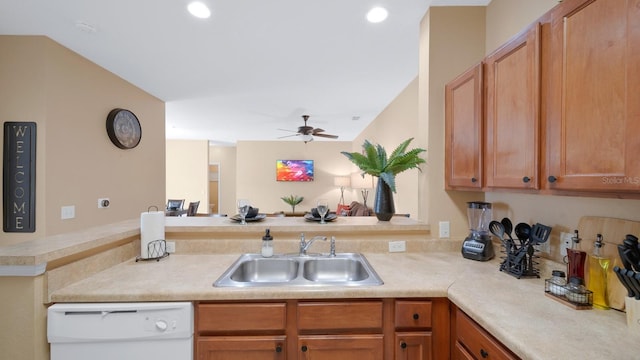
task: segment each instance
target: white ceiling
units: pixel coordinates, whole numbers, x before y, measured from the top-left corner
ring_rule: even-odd
[[[186,10],[187,0],[0,0],[0,35],[45,35],[166,102],[166,137],[172,139],[206,139],[218,144],[232,144],[239,140],[273,140],[292,133],[278,129],[295,130],[303,124],[301,115],[310,114],[309,125],[325,129],[326,133],[340,135],[339,140],[351,141],[417,76],[419,23],[430,5],[486,5],[490,0],[203,0],[212,9],[212,16],[205,20],[194,18]],[[368,24],[364,14],[378,4],[387,7],[390,16],[384,23]]]

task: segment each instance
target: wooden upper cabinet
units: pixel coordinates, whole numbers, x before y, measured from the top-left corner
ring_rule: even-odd
[[[538,189],[540,185],[539,168],[540,147],[539,143],[540,129],[540,24],[535,22],[485,59],[485,155],[484,159],[485,177],[485,187],[490,188],[523,189]]]
[[[551,20],[551,38],[550,69],[546,134],[547,142],[547,177],[544,184],[550,189],[610,192],[640,191],[640,0],[571,0],[560,4],[553,10]]]
[[[483,129],[482,114],[482,64],[479,63],[462,74],[445,86],[445,188],[450,189],[465,189],[480,190],[482,186],[482,133]]]

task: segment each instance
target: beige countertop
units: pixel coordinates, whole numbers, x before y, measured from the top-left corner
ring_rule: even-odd
[[[130,260],[52,293],[52,300],[56,302],[95,302],[140,301],[288,299],[320,298],[447,297],[519,356],[525,359],[628,359],[640,357],[640,335],[627,330],[625,314],[614,310],[575,310],[544,296],[544,279],[518,279],[498,271],[499,260],[480,262],[463,259],[458,252],[432,252],[428,253],[366,253],[366,257],[384,281],[385,285],[368,287],[304,287],[216,288],[211,285],[241,254],[173,255],[159,261],[137,262]],[[555,268],[561,265],[550,263]]]

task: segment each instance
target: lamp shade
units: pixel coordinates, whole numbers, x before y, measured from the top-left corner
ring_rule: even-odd
[[[351,178],[347,176],[339,176],[334,178],[334,185],[338,187],[350,187],[351,185]]]
[[[357,189],[370,189],[374,188],[374,180],[372,176],[367,174],[364,175],[364,178],[361,173],[357,173],[352,175],[351,180],[352,188]]]

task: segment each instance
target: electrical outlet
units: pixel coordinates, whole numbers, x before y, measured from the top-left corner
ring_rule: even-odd
[[[449,238],[450,236],[450,222],[448,221],[440,221],[439,224],[439,237],[442,238]]]
[[[563,256],[563,257],[567,255],[567,249],[571,247],[573,234],[569,233],[562,232],[560,236],[560,255]]]
[[[99,198],[98,201],[98,208],[108,208],[110,204],[110,202],[109,198]]]
[[[61,209],[61,218],[62,220],[75,218],[75,206],[73,205],[69,206],[62,206]]]
[[[175,242],[171,241],[167,241],[169,242],[166,242],[166,252],[169,253],[175,253],[176,249],[175,246]]]
[[[406,250],[406,242],[404,241],[390,241],[389,244],[389,252],[405,252]]]
[[[551,253],[550,242],[550,240],[545,241],[545,242],[538,244],[538,250],[544,253],[549,254]]]

